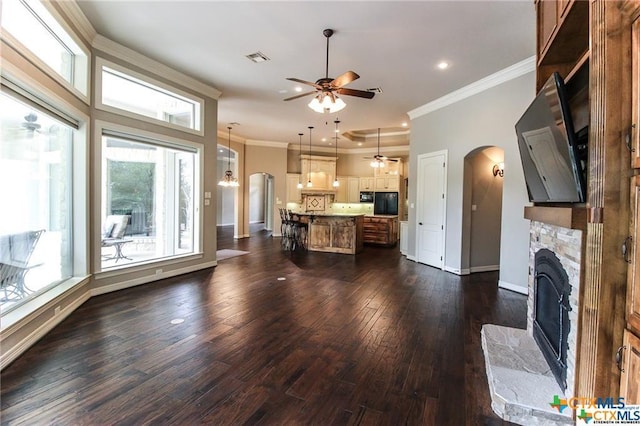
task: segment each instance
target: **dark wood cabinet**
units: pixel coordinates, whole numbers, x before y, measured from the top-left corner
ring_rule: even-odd
[[[398,236],[398,220],[397,216],[365,216],[364,221],[364,243],[375,244],[390,246],[397,244]]]

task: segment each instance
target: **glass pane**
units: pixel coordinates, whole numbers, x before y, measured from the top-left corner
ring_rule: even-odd
[[[54,17],[38,1],[2,0],[2,28],[7,31],[17,40],[67,81],[73,85],[83,93],[86,93],[86,56],[78,46],[56,21]],[[80,58],[84,68],[74,68],[76,60]]]
[[[106,105],[187,128],[199,130],[198,109],[200,104],[176,94],[107,67],[102,68],[102,103]]]
[[[40,292],[72,275],[72,241],[71,210],[72,144],[73,130],[61,124],[42,112],[34,110],[3,93],[0,97],[0,198],[4,207],[0,210],[0,300],[3,309]]]
[[[102,269],[106,268],[168,257],[193,252],[194,188],[194,170],[196,154],[156,145],[103,135],[103,169]]]

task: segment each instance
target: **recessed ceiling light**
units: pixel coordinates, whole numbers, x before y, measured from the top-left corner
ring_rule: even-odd
[[[322,142],[326,142],[327,139],[326,138],[322,138],[321,140]]]
[[[403,127],[407,127],[408,123],[406,122],[402,122],[401,126]]]
[[[364,144],[362,142],[357,142],[359,143],[356,145],[361,146]]]
[[[222,149],[220,149],[219,152],[221,152],[221,153],[225,151]]]
[[[297,86],[294,88],[295,92],[302,92],[303,89],[301,88],[303,87]]]
[[[437,66],[440,70],[444,70],[448,68],[449,67],[449,63],[445,61],[441,61],[441,62],[437,64]]]

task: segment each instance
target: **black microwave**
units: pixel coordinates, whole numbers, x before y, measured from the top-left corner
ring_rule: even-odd
[[[363,203],[373,203],[374,201],[374,193],[370,191],[361,191],[360,194],[360,202]]]

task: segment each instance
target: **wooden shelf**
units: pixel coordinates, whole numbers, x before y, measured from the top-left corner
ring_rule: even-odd
[[[557,207],[535,206],[527,206],[524,210],[524,217],[527,219],[570,229],[575,229],[585,231],[587,226],[587,215],[588,209],[585,207]]]

